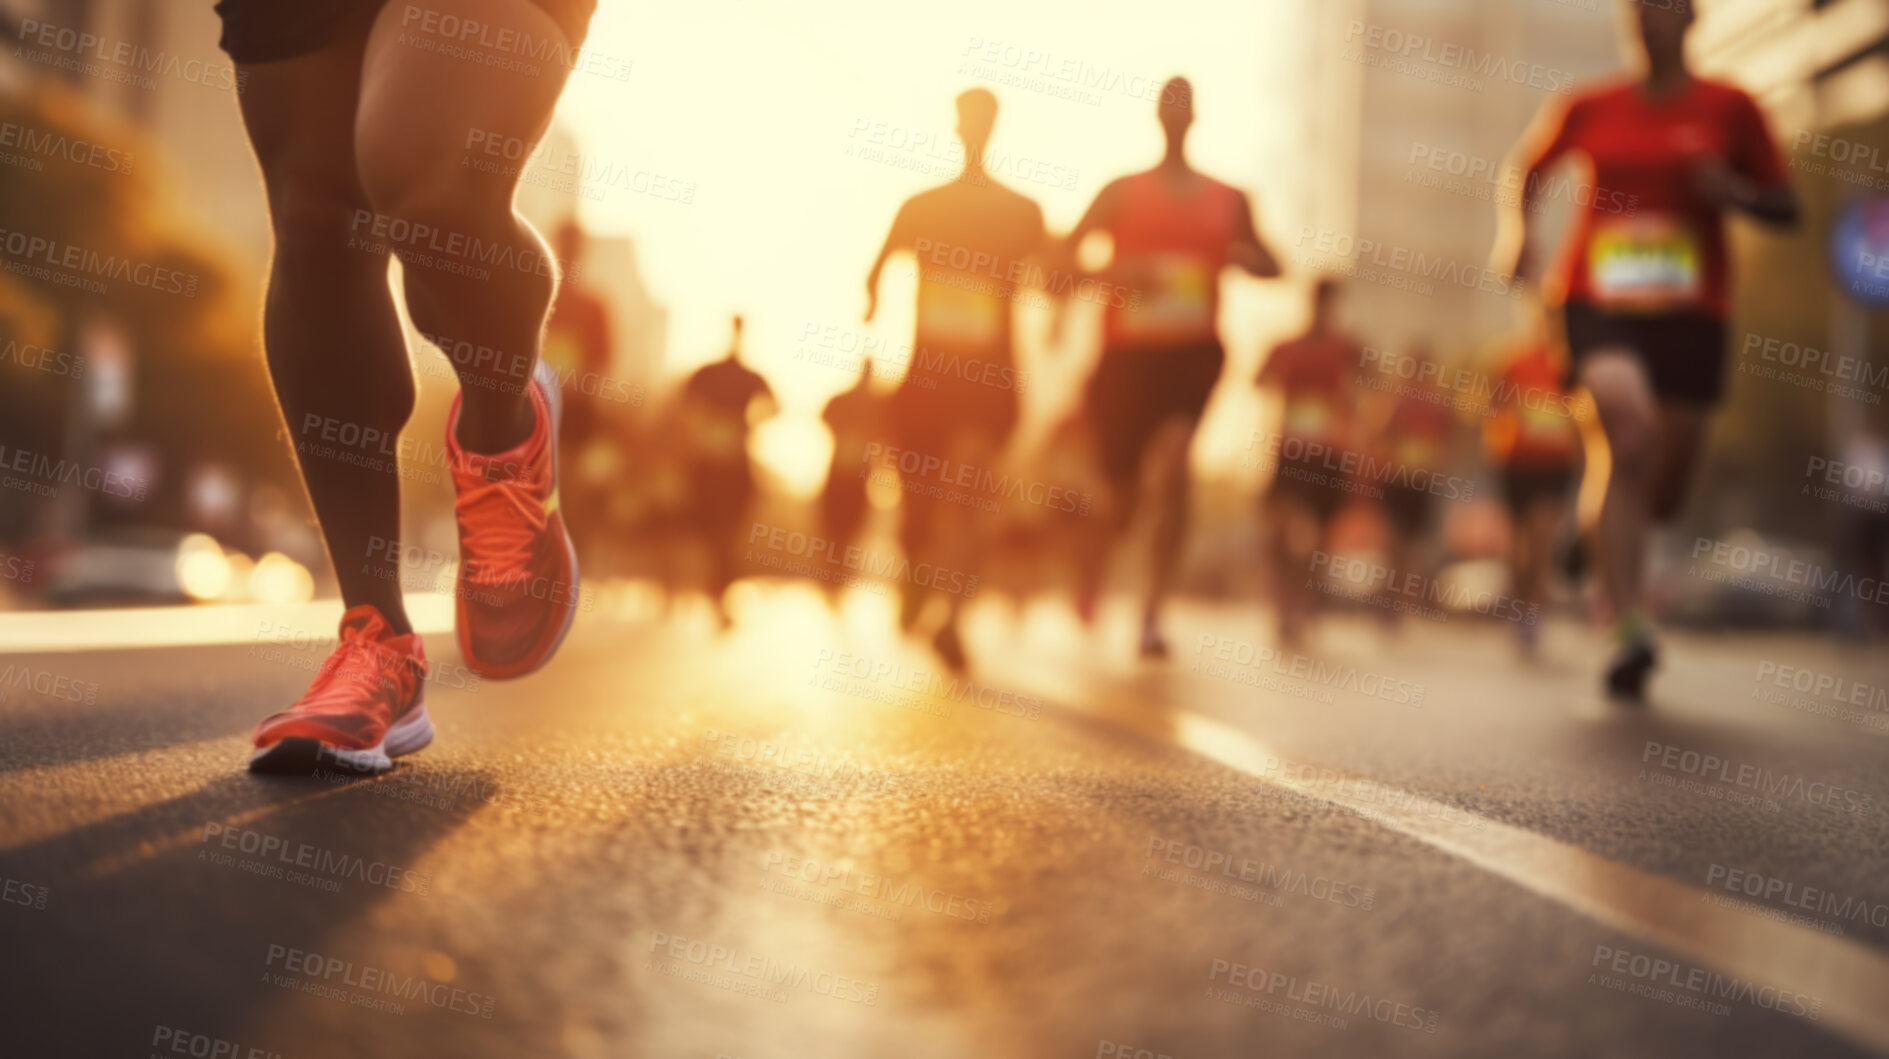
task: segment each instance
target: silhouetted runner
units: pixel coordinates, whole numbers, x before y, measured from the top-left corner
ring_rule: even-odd
[[[889,257],[900,251],[913,253],[918,271],[916,332],[912,364],[888,409],[889,444],[939,470],[928,476],[907,477],[901,497],[901,543],[912,560],[974,576],[991,525],[973,505],[938,498],[941,481],[978,480],[991,473],[1016,423],[1024,377],[1017,371],[1012,338],[1013,303],[1030,277],[1040,277],[1047,247],[1042,212],[1034,201],[1000,184],[983,169],[983,157],[994,123],[998,102],[990,92],[974,88],[957,97],[958,134],[964,145],[964,169],[953,181],[915,196],[902,205],[867,278],[867,321],[876,314],[878,280]],[[934,646],[953,669],[967,663],[958,623],[966,593],[944,592],[949,615],[934,637]],[[929,592],[910,580],[902,584],[901,622],[909,629],[918,619]]]
[[[841,553],[856,541],[869,513],[868,479],[871,472],[868,446],[883,437],[885,399],[871,392],[872,362],[867,357],[853,386],[829,399],[821,414],[835,441],[828,476],[821,495],[822,536],[835,543]]]
[[[751,425],[773,414],[774,396],[764,377],[741,362],[743,318],[732,318],[730,347],[724,357],[697,370],[686,383],[681,396],[685,439],[688,452],[691,522],[708,550],[710,562],[709,593],[725,625],[728,621],[724,594],[733,582],[744,522],[755,491],[748,446]]]
[[[1281,401],[1280,427],[1276,433],[1261,436],[1257,463],[1271,467],[1273,476],[1262,505],[1282,645],[1290,647],[1301,644],[1317,607],[1318,595],[1310,585],[1312,557],[1323,545],[1332,520],[1353,494],[1346,489],[1340,454],[1348,450],[1357,435],[1355,420],[1362,346],[1338,325],[1338,305],[1342,288],[1337,281],[1326,277],[1314,285],[1307,328],[1303,333],[1273,348],[1255,380],[1257,387],[1278,393]]]
[[[1158,628],[1159,612],[1172,580],[1186,532],[1188,479],[1186,461],[1194,431],[1220,374],[1225,355],[1217,331],[1220,274],[1230,264],[1262,278],[1279,276],[1279,265],[1258,236],[1246,194],[1189,167],[1184,142],[1195,117],[1191,84],[1178,76],[1164,85],[1156,110],[1167,142],[1163,159],[1151,170],[1118,179],[1105,186],[1065,241],[1062,261],[1074,263],[1083,239],[1100,231],[1112,237],[1112,259],[1099,276],[1131,294],[1105,300],[1104,352],[1085,393],[1115,500],[1112,510],[1117,534],[1136,513],[1142,464],[1152,451],[1160,476],[1150,582],[1144,602],[1140,652],[1164,657],[1168,650]]]

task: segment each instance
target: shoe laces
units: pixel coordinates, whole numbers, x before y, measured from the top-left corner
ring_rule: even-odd
[[[325,691],[342,681],[371,686],[379,691],[399,693],[401,689],[399,676],[401,672],[411,673],[415,668],[415,660],[383,645],[361,628],[345,628],[342,632],[340,643],[323,663],[304,701],[317,703],[324,697],[316,694],[317,689]],[[370,685],[368,679],[370,675],[374,678]]]
[[[535,545],[549,520],[542,501],[523,483],[510,478],[495,480],[482,479],[462,485],[453,505],[462,530],[462,576],[477,583],[485,581],[488,574],[513,575],[528,567]]]

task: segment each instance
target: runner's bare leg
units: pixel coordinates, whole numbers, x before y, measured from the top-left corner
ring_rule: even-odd
[[[1157,481],[1154,496],[1154,522],[1150,573],[1143,614],[1143,637],[1145,645],[1151,636],[1158,637],[1158,619],[1178,566],[1187,528],[1190,487],[1188,460],[1196,425],[1181,418],[1173,418],[1164,423],[1155,435],[1150,454],[1156,465]]]
[[[365,187],[377,213],[439,234],[407,248],[430,257],[403,268],[408,311],[420,332],[485,347],[496,355],[453,355],[463,394],[456,436],[473,453],[507,451],[530,437],[535,417],[526,392],[557,283],[548,242],[513,208],[518,172],[500,175],[465,166],[469,142],[495,137],[519,141],[527,157],[546,131],[570,70],[565,64],[482,47],[477,40],[453,42],[478,57],[440,50],[449,38],[429,33],[412,12],[437,13],[487,27],[481,39],[564,39],[556,21],[527,0],[429,0],[425,5],[389,4],[382,9],[368,38],[354,139]]]
[[[383,257],[349,246],[351,219],[368,204],[355,165],[353,131],[366,27],[365,23],[319,52],[286,60],[242,66],[241,112],[265,182],[274,242],[262,329],[270,375],[343,598],[349,607],[371,603],[400,635],[412,631],[402,603],[398,566],[383,543],[398,540],[400,528],[399,479],[390,446],[375,444],[350,454],[334,439],[373,430],[394,438],[413,411],[415,389]]]
[[[1601,350],[1584,359],[1579,379],[1592,395],[1612,460],[1597,530],[1599,581],[1613,621],[1634,615],[1641,603],[1647,533],[1650,520],[1650,495],[1659,443],[1658,410],[1646,372],[1636,357],[1624,351]]]
[[[1663,523],[1675,517],[1683,507],[1697,462],[1704,445],[1709,409],[1703,406],[1662,401],[1659,406],[1658,451],[1649,485],[1650,492],[1649,509],[1652,519]]]

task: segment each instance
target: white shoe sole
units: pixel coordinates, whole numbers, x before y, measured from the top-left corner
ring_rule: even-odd
[[[355,749],[334,747],[310,737],[288,737],[255,751],[249,761],[249,771],[275,775],[310,775],[325,769],[353,774],[376,775],[391,770],[393,759],[421,750],[433,740],[434,730],[426,713],[424,703],[420,702],[406,715],[389,727],[380,743],[371,748]]]

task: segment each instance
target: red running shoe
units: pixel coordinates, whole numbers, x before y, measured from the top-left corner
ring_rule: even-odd
[[[553,656],[571,626],[579,602],[577,557],[558,504],[556,440],[561,413],[561,391],[554,371],[540,360],[528,391],[537,417],[532,436],[511,451],[490,456],[464,451],[455,437],[459,403],[457,397],[449,417],[447,448],[456,491],[455,512],[459,530],[460,564],[455,596],[458,643],[471,670],[494,679],[519,677],[538,669]]]
[[[364,605],[347,610],[341,621],[339,646],[323,663],[307,690],[292,706],[265,719],[256,729],[249,769],[258,773],[308,775],[324,767],[351,773],[376,774],[392,768],[392,758],[415,752],[431,742],[434,732],[423,706],[423,683],[428,668],[418,634],[396,635],[376,607]]]

